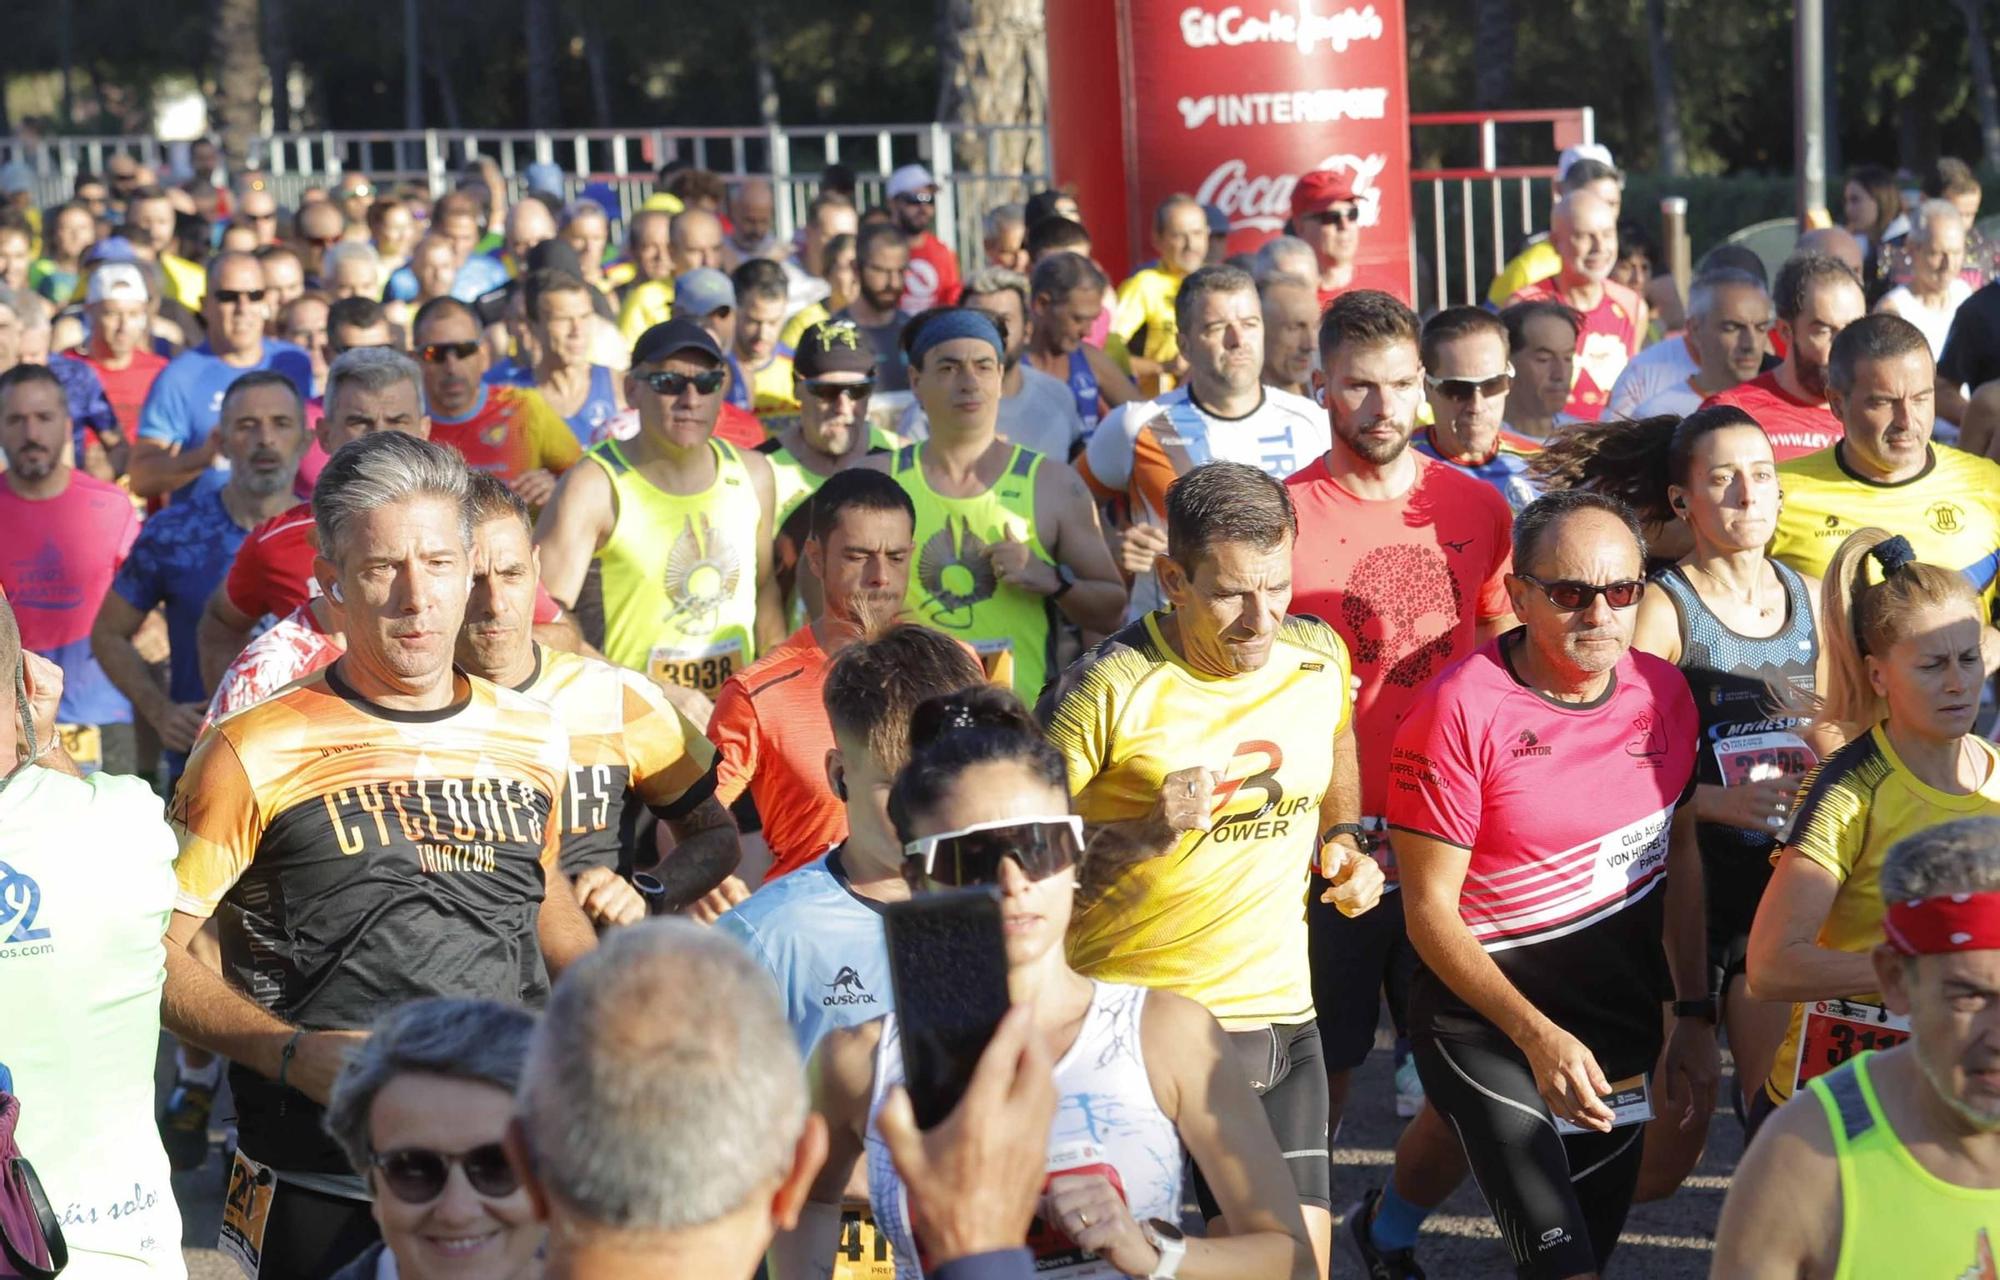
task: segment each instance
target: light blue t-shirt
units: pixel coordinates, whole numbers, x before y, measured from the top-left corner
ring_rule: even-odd
[[[880,905],[854,894],[839,861],[844,847],[838,845],[827,854],[766,885],[717,921],[716,927],[741,942],[772,977],[780,993],[801,1054],[809,1058],[818,1041],[830,1031],[869,1022],[892,1010],[889,964]]]
[[[141,409],[137,436],[186,451],[204,445],[217,424],[225,392],[235,380],[253,371],[274,370],[287,376],[299,390],[302,401],[312,396],[312,368],[307,352],[290,343],[265,338],[257,364],[240,368],[224,362],[206,342],[171,360],[154,381]],[[173,493],[175,502],[187,497],[195,482],[191,481]]]
[[[472,254],[458,270],[449,291],[451,297],[468,304],[475,302],[483,295],[508,283],[509,278],[506,267],[500,260],[485,254]],[[420,287],[411,268],[404,266],[391,273],[385,292],[385,301],[414,302],[419,295]]]

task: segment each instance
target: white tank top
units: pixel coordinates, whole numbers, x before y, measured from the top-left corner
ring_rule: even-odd
[[[1100,1173],[1119,1187],[1135,1219],[1178,1221],[1184,1154],[1175,1126],[1159,1107],[1146,1069],[1140,1031],[1147,988],[1093,981],[1092,1001],[1076,1040],[1054,1068],[1060,1097],[1048,1144],[1048,1176]],[[867,1171],[874,1218],[893,1249],[898,1280],[920,1280],[923,1270],[911,1227],[903,1185],[877,1128],[876,1116],[887,1090],[905,1079],[897,1022],[894,1013],[886,1015],[877,1053],[866,1145]],[[1106,1262],[1087,1256],[1064,1235],[1037,1216],[1028,1236],[1038,1278],[1115,1277],[1123,1274]]]

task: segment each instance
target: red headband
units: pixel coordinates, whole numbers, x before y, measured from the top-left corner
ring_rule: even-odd
[[[1949,895],[1889,903],[1884,924],[1887,943],[1904,955],[1935,955],[1980,950],[2000,950],[2000,891]]]

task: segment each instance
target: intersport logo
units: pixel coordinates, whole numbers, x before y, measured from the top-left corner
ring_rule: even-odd
[[[1343,53],[1356,41],[1381,39],[1385,29],[1383,20],[1372,5],[1323,14],[1316,12],[1312,0],[1297,0],[1294,12],[1272,7],[1264,18],[1251,15],[1241,6],[1231,5],[1214,12],[1196,4],[1181,10],[1180,27],[1185,45],[1192,49],[1268,43],[1295,45],[1301,56],[1310,56],[1323,44],[1330,52]]]
[[[1246,162],[1236,158],[1218,165],[1202,182],[1196,192],[1197,201],[1220,208],[1229,219],[1232,230],[1250,229],[1274,232],[1281,229],[1290,216],[1291,195],[1300,175],[1288,173],[1271,176],[1249,174]],[[1375,226],[1380,216],[1380,193],[1373,183],[1386,167],[1387,157],[1377,152],[1366,156],[1334,153],[1310,168],[1352,173],[1362,227]]]
[[[1327,124],[1350,120],[1380,120],[1386,118],[1387,88],[1329,88],[1288,92],[1205,95],[1199,98],[1183,97],[1176,102],[1187,130],[1195,131],[1212,122],[1218,128],[1297,124]]]

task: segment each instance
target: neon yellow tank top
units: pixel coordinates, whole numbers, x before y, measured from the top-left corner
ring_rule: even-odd
[[[1877,1277],[1966,1277],[1994,1275],[1993,1231],[2000,1226],[2000,1189],[1980,1189],[1948,1183],[1926,1170],[1896,1135],[1882,1109],[1868,1072],[1869,1054],[1863,1054],[1842,1067],[1806,1083],[1826,1112],[1838,1160],[1842,1207],[1841,1243],[1834,1280],[1872,1280]]]
[[[611,537],[595,556],[601,563],[605,626],[604,654],[609,660],[660,680],[713,695],[730,676],[755,659],[757,537],[761,512],[756,490],[736,448],[723,440],[711,440],[718,475],[706,491],[691,495],[669,495],[638,473],[614,441],[604,441],[585,455],[607,471],[618,507]]]
[[[1043,455],[1015,445],[1001,478],[985,492],[969,498],[946,498],[932,490],[922,472],[920,444],[900,448],[893,457],[892,473],[911,498],[916,510],[915,543],[919,560],[910,580],[907,597],[910,609],[928,623],[973,645],[993,672],[1004,656],[1011,658],[1014,690],[1031,706],[1039,696],[1053,662],[1055,605],[1050,599],[997,582],[987,551],[1007,533],[1028,545],[1031,555],[1053,565],[1054,559],[1039,541],[1034,520],[1034,491]]]

